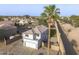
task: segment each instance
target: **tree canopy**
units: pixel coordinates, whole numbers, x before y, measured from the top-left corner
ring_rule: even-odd
[[[0,16],[0,21],[4,21],[3,17]]]
[[[73,15],[69,17],[71,18],[70,19],[73,25],[73,26],[78,27],[79,27],[79,16]]]
[[[59,12],[60,9],[55,7],[57,6],[54,5],[47,5],[49,6],[46,6],[45,5],[44,10],[39,19],[40,20],[39,23],[42,24],[46,25],[47,24],[47,20],[49,19],[50,16],[50,19],[57,20],[59,17],[60,10]]]

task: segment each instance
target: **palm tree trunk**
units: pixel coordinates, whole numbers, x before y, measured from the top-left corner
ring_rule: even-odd
[[[48,49],[47,53],[49,56],[50,52],[49,54],[50,50],[50,22],[48,25]]]

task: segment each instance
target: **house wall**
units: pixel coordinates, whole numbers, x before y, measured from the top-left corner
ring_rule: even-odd
[[[40,36],[36,36],[32,34],[28,34],[28,36],[25,36],[25,34],[22,34],[23,38],[30,39],[39,39],[37,40],[41,39],[41,34],[38,35]]]
[[[2,32],[0,29],[0,38],[3,38],[3,40],[6,36],[7,38],[13,35],[17,34],[17,29],[15,28],[10,28],[12,29],[9,29],[5,30],[7,29],[2,29]]]
[[[39,40],[38,44],[38,48],[40,48],[42,45],[42,40]]]
[[[23,41],[23,44],[24,46],[32,48],[37,49],[41,46],[42,41],[40,40],[36,40],[26,39],[26,41]]]
[[[37,40],[41,39],[41,34],[38,35],[40,36],[36,36],[36,39],[39,39]]]
[[[34,38],[33,34],[27,34],[30,36],[26,37],[28,36],[25,36],[24,32],[22,35],[23,39],[23,44],[24,46],[32,48],[37,49],[41,46],[42,42],[41,38],[41,34],[40,33],[38,37],[37,35],[35,41]]]
[[[33,39],[33,35],[32,34],[28,34],[28,35],[27,37],[24,33],[22,34],[23,40],[24,41],[26,41],[28,39]]]
[[[8,37],[16,34],[17,33],[17,29],[16,28],[12,28],[12,29],[5,30],[4,36],[7,36]]]
[[[48,31],[47,30],[41,33],[41,38],[43,41],[47,41],[48,37]]]

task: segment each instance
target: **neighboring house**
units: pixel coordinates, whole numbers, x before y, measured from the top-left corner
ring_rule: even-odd
[[[4,26],[8,24],[9,25],[13,25],[15,24],[11,21],[0,21],[0,26]]]
[[[0,22],[0,38],[4,38],[3,39],[5,38],[6,40],[10,38],[9,37],[16,34],[17,33],[17,29],[15,25],[14,27],[14,24],[10,21],[4,21]]]
[[[29,47],[36,49],[40,48],[42,43],[42,41],[47,41],[48,37],[48,28],[42,25],[38,26],[36,26],[36,27],[32,29],[22,33],[23,45]]]

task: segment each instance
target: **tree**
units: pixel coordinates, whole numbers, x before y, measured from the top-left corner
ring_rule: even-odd
[[[4,21],[3,17],[1,15],[0,17],[0,21]]]
[[[48,25],[48,53],[49,55],[50,43],[50,29],[52,23],[53,25],[53,21],[58,19],[59,17],[59,15],[57,15],[61,12],[59,12],[59,8],[55,8],[57,7],[54,5],[47,5],[49,6],[45,6],[45,10],[44,11],[41,15],[41,22],[45,22],[43,23]]]
[[[67,23],[71,24],[70,17],[65,16],[60,20],[62,21],[66,23]]]
[[[57,20],[59,17],[58,13],[59,15],[60,11],[59,13],[59,8],[55,8],[57,7],[54,5],[48,5],[50,6],[46,6],[44,11],[41,15],[44,17],[47,17],[48,20],[49,17],[55,19],[53,20]]]
[[[73,26],[78,27],[79,27],[79,16],[73,15],[69,17],[71,18],[70,19],[71,21]]]
[[[47,23],[47,21],[50,17],[51,21],[52,21],[57,20],[59,17],[60,10],[59,12],[60,9],[55,7],[57,6],[54,5],[49,5],[44,7],[45,8],[43,13],[41,15],[39,21],[40,24],[42,24],[46,25]],[[54,20],[52,20],[52,19],[53,19]],[[41,23],[41,21],[42,21],[42,22]]]

